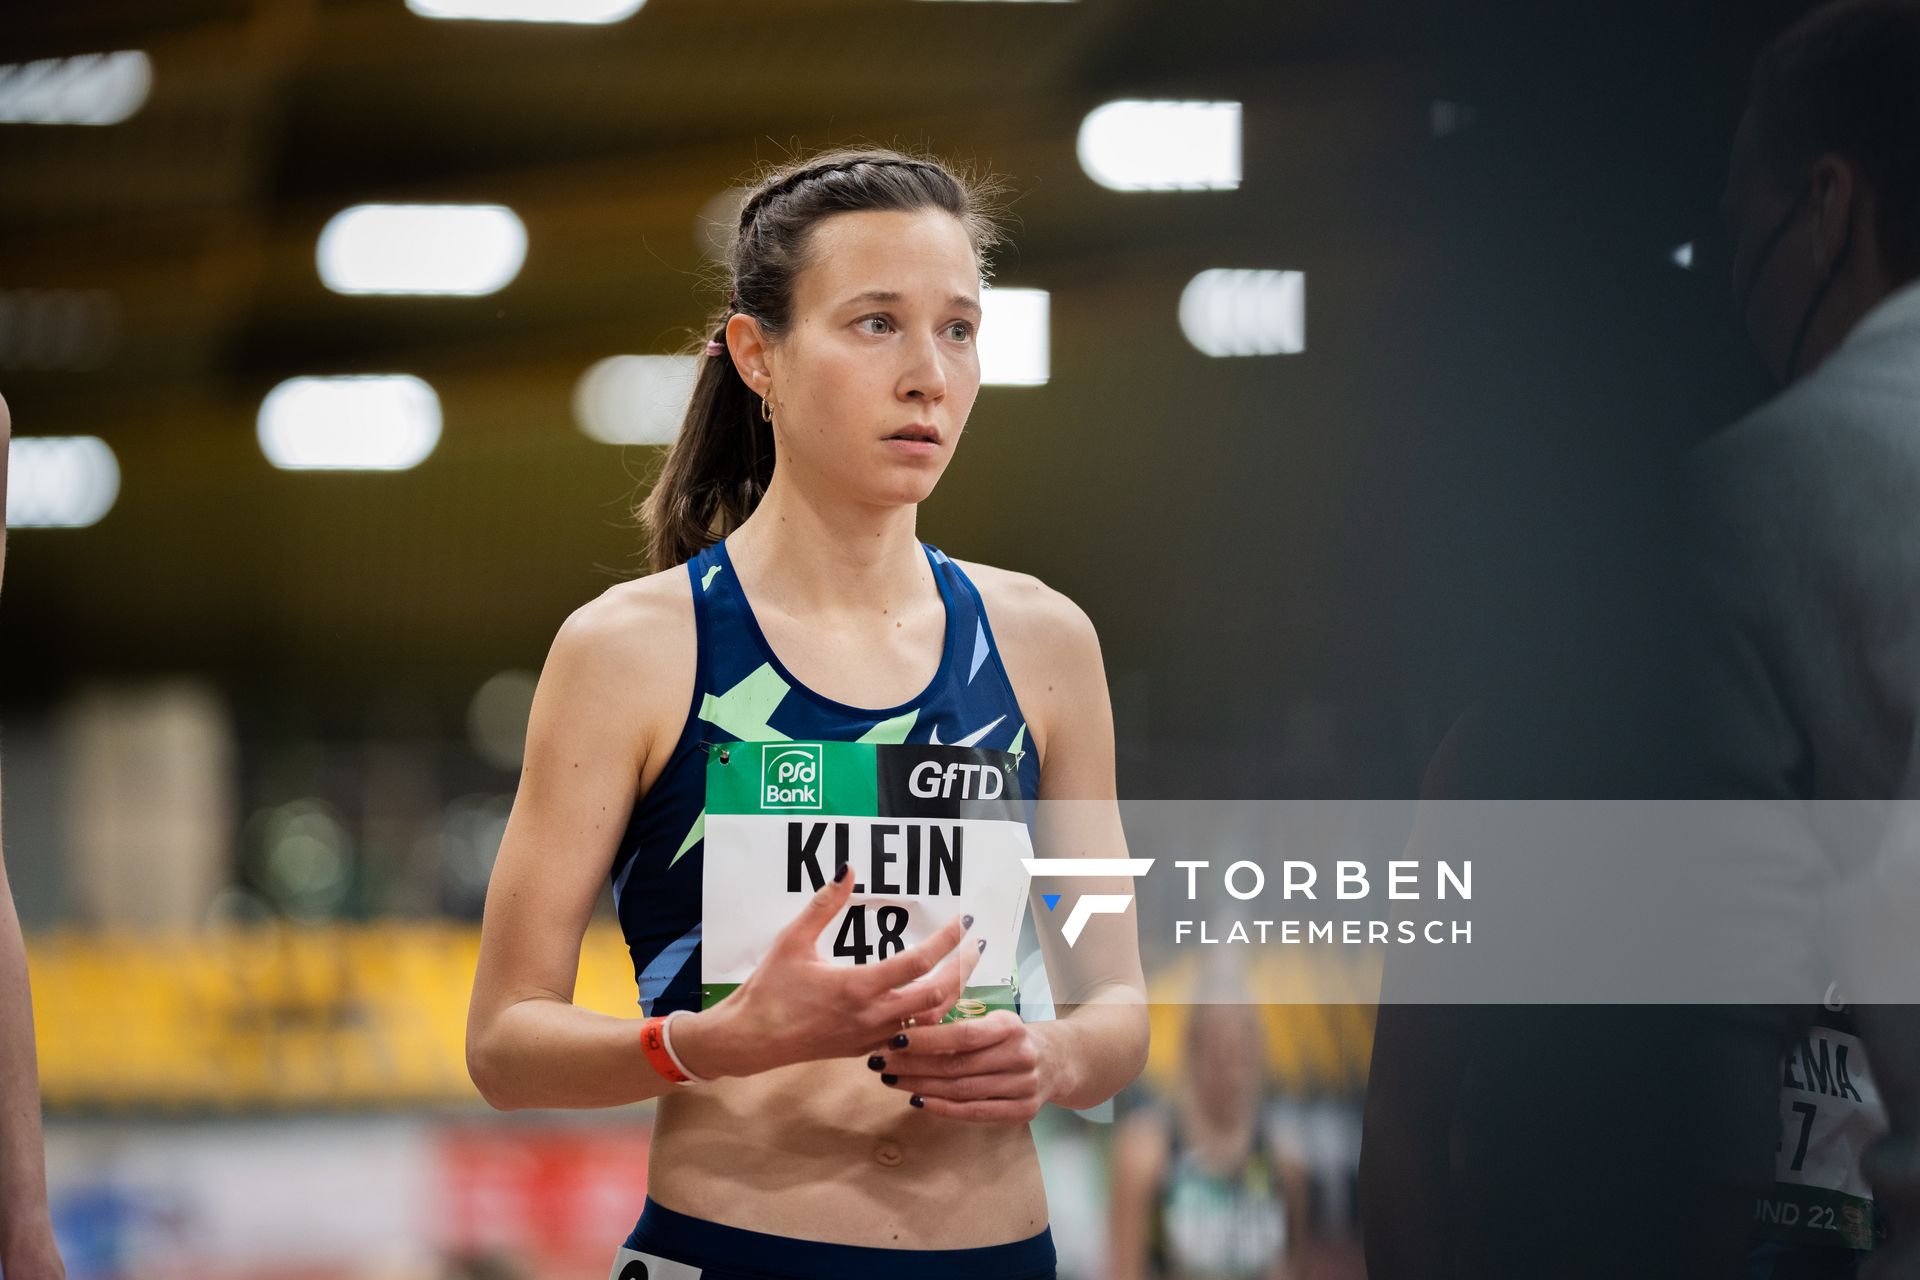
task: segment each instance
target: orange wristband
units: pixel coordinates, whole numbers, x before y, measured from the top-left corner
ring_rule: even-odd
[[[679,1067],[667,1047],[665,1027],[667,1016],[652,1016],[643,1021],[640,1036],[643,1052],[647,1060],[661,1076],[677,1084],[685,1085],[693,1083],[693,1078]]]

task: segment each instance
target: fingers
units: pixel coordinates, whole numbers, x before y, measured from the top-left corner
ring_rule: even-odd
[[[1020,1017],[1010,1009],[993,1010],[982,1017],[937,1024],[921,1019],[921,1024],[908,1031],[908,1046],[893,1045],[890,1036],[870,1051],[888,1056],[889,1060],[910,1064],[906,1070],[951,1072],[932,1066],[934,1062],[956,1062],[964,1059],[996,1069],[994,1059],[988,1056],[1024,1026]]]
[[[1032,1121],[1037,1115],[1043,1102],[1036,1096],[1019,1099],[998,1099],[979,1101],[961,1101],[935,1096],[914,1094],[921,1099],[920,1108],[929,1114],[959,1120],[990,1123],[1024,1123]]]
[[[909,1033],[909,1048],[879,1050],[887,1060],[886,1071],[906,1077],[953,1078],[1035,1070],[1039,1052],[1030,1038],[1002,1030],[976,1047],[956,1050],[942,1048],[951,1039],[980,1040],[979,1030],[993,1031],[1005,1024],[991,1019],[1002,1019],[1019,1027],[1018,1017],[1009,1011],[997,1011],[986,1019],[973,1019],[927,1028],[924,1034]]]
[[[910,1016],[921,1022],[939,1022],[958,999],[985,949],[985,939],[977,939],[974,946],[956,947],[926,975],[881,996],[869,1004],[877,1021],[883,1024],[897,1023]]]
[[[960,915],[920,942],[861,970],[862,983],[869,997],[877,997],[894,988],[902,987],[930,973],[941,960],[952,955],[972,925],[972,915]]]
[[[895,1074],[890,1062],[882,1081],[888,1087],[926,1100],[935,1098],[960,1102],[1013,1101],[1038,1096],[1038,1076],[1034,1070],[1014,1071],[956,1077]]]
[[[803,947],[808,955],[817,951],[819,937],[828,924],[839,916],[851,895],[852,880],[849,863],[842,862],[836,869],[835,874],[816,891],[795,917],[778,935],[775,944],[776,948]]]
[[[873,1056],[868,1063],[886,1087],[907,1094],[910,1106],[943,1117],[980,1122],[1024,1122],[1032,1120],[1044,1102],[1037,1046],[1016,1014],[1002,1009],[983,1018],[926,1029],[911,1048]]]

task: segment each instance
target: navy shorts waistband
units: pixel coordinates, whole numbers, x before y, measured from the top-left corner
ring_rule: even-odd
[[[670,1210],[649,1198],[625,1247],[704,1268],[786,1280],[896,1280],[909,1276],[922,1280],[1055,1280],[1057,1262],[1050,1227],[1024,1240],[972,1248],[921,1250],[849,1245],[794,1238],[733,1227]]]

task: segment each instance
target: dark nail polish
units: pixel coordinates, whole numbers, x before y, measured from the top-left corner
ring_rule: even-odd
[[[973,914],[965,914],[962,921],[963,925],[963,931],[970,928],[974,920]]]
[[[902,1032],[896,1034],[890,1042],[892,1046],[897,1049],[904,1049],[908,1047],[909,1040],[906,1033]]]
[[[977,951],[983,953],[986,948],[987,943],[985,939],[978,940]]]
[[[871,1070],[880,1071],[884,1069],[885,1065],[885,1057],[878,1055],[873,1055],[867,1060],[867,1064]]]
[[[917,1108],[924,1108],[924,1100],[922,1095],[915,1094],[910,1097],[910,1104]]]
[[[898,1084],[899,1076],[890,1073],[886,1073],[881,1076],[883,1084],[890,1086]]]
[[[850,862],[842,862],[837,866],[833,882],[838,883],[845,878],[850,869]]]

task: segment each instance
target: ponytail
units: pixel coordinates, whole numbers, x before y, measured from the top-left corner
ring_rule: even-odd
[[[691,558],[701,550],[728,535],[750,515],[770,483],[775,462],[771,425],[760,417],[762,401],[741,378],[725,348],[724,326],[699,357],[699,370],[686,414],[657,480],[638,513],[649,531],[648,558],[651,572],[662,572]],[[707,354],[715,341],[721,346],[717,353]]]

